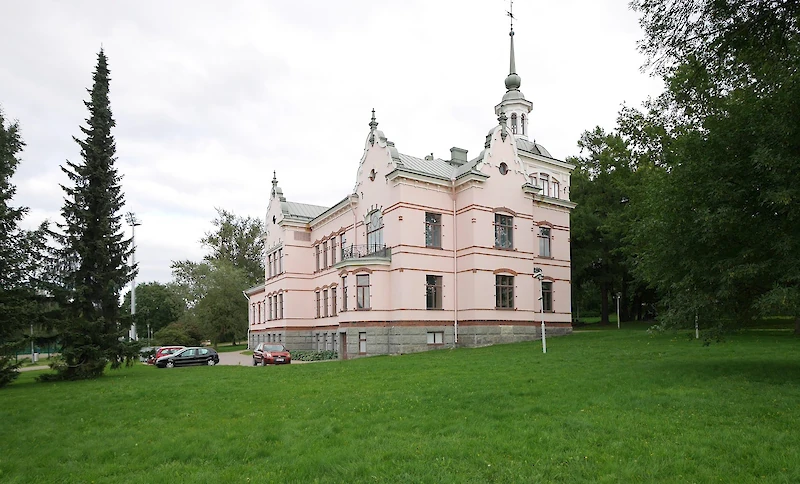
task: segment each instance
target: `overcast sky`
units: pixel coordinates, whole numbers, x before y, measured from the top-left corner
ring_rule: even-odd
[[[18,119],[26,146],[14,182],[18,186],[14,204],[31,207],[25,225],[32,228],[45,219],[58,220],[67,178],[58,167],[67,160],[79,162],[79,149],[73,139],[88,115],[84,105],[101,44],[108,58],[111,72],[110,100],[116,123],[117,165],[126,199],[125,211],[134,211],[141,222],[135,234],[141,282],[171,280],[170,260],[200,260],[205,252],[198,241],[211,227],[217,206],[243,216],[265,217],[273,169],[288,200],[330,206],[351,192],[367,134],[372,107],[382,130],[401,152],[420,157],[430,153],[446,159],[452,146],[466,148],[473,157],[481,151],[486,132],[497,123],[493,108],[502,99],[509,62],[507,0],[313,1],[309,0],[135,1],[5,1],[0,16],[0,104],[7,119]],[[642,35],[636,14],[627,9],[627,0],[563,0],[556,2],[518,0],[514,3],[516,66],[526,98],[534,104],[529,126],[533,138],[560,159],[579,154],[576,143],[583,131],[599,125],[611,130],[622,103],[634,106],[662,91],[662,83],[639,70],[645,60],[635,48]]]

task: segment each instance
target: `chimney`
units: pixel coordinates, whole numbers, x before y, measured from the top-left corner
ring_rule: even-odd
[[[451,160],[449,160],[449,163],[454,166],[460,166],[468,161],[467,156],[468,150],[456,147],[452,147],[450,150],[451,154]]]

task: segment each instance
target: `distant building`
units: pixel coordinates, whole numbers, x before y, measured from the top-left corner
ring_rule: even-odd
[[[568,199],[572,165],[553,158],[545,148],[530,139],[528,125],[532,105],[519,90],[521,80],[515,69],[512,29],[510,71],[505,81],[507,91],[495,109],[499,123],[488,131],[482,152],[470,160],[465,149],[452,147],[450,160],[401,154],[378,127],[374,109],[353,192],[331,208],[287,201],[274,176],[266,222],[266,284],[249,289],[249,347],[261,342],[282,342],[292,349],[336,350],[340,358],[413,352],[443,347],[476,346],[541,338],[540,321],[545,318],[548,336],[571,333],[570,240],[570,211],[576,205]],[[541,269],[542,279],[534,276]]]

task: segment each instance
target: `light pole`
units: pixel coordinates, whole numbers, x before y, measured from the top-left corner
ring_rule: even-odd
[[[545,355],[547,351],[546,342],[546,331],[544,317],[544,311],[543,274],[542,269],[534,266],[533,274],[535,278],[539,280],[540,284],[540,297],[539,297],[541,308],[541,323],[542,345],[542,350]]]
[[[136,309],[135,300],[135,289],[136,287],[135,272],[131,282],[131,302],[130,306],[131,314],[131,326],[129,334],[130,340],[138,340],[135,321],[135,313]],[[126,222],[131,226],[132,232],[131,268],[135,268],[135,252],[136,248],[135,241],[135,227],[141,225],[133,212],[128,212],[126,215]]]
[[[617,292],[616,294],[617,302],[616,306],[617,318],[618,330],[620,327],[620,302],[621,292]]]

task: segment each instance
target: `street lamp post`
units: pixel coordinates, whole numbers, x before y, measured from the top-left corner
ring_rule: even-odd
[[[621,292],[617,292],[616,295],[617,301],[616,308],[617,316],[617,320],[618,330],[620,327],[620,302]]]
[[[135,300],[135,291],[136,285],[135,274],[131,281],[131,303],[130,307],[131,313],[131,326],[129,334],[130,340],[138,340],[138,339],[135,321],[135,313],[136,309]],[[132,232],[132,238],[131,265],[132,269],[135,265],[135,252],[136,248],[135,239],[135,227],[141,225],[133,212],[128,212],[126,215],[126,221],[131,226]]]
[[[540,295],[539,299],[541,307],[541,323],[542,345],[542,350],[545,355],[547,351],[546,342],[546,332],[544,316],[544,304],[543,281],[543,273],[541,268],[534,267],[533,274],[535,278],[539,280],[540,284]]]

